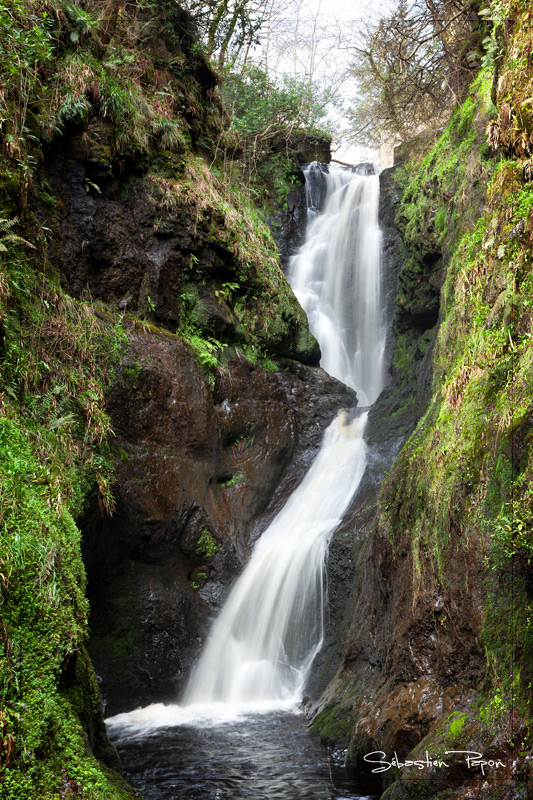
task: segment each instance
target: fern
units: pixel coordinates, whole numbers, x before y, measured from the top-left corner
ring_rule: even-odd
[[[20,244],[31,248],[32,249],[36,249],[35,245],[34,245],[22,237],[12,232],[19,220],[17,216],[11,219],[0,219],[0,253],[9,251],[8,245],[11,244],[15,245]]]

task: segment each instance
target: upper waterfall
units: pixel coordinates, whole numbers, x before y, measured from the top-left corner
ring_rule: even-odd
[[[309,217],[306,241],[298,253],[290,259],[288,278],[299,301],[308,315],[311,330],[319,342],[322,353],[321,367],[357,391],[360,405],[369,406],[376,400],[384,385],[384,356],[386,331],[382,303],[381,280],[381,234],[378,223],[379,197],[379,176],[369,173],[367,165],[354,169],[330,166],[328,172],[315,161],[304,170]],[[317,214],[316,207],[325,188],[326,194],[323,213]]]

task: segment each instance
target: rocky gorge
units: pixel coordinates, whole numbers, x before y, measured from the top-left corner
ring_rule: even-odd
[[[309,469],[325,430],[339,409],[356,404],[354,392],[319,368],[320,350],[281,268],[303,240],[306,200],[299,163],[330,158],[328,137],[299,130],[288,148],[286,170],[293,186],[284,210],[272,203],[262,217],[235,177],[212,158],[227,125],[217,93],[218,76],[195,44],[192,20],[179,6],[163,3],[157,13],[139,4],[73,38],[78,23],[60,2],[52,48],[40,54],[26,122],[33,135],[5,141],[2,164],[1,263],[0,286],[2,533],[0,576],[2,619],[1,799],[67,797],[110,798],[132,796],[103,725],[102,697],[106,716],[178,696],[218,611],[261,534]],[[379,790],[388,798],[513,798],[533,796],[530,762],[531,625],[531,169],[530,71],[521,63],[532,21],[530,9],[512,0],[498,63],[485,65],[444,130],[430,131],[396,150],[396,166],[381,173],[380,219],[387,319],[387,384],[370,413],[365,436],[370,454],[366,475],[329,548],[325,644],[316,658],[303,701],[313,732],[330,745],[346,749],[349,766],[368,773],[367,753],[396,754],[401,762],[444,759],[444,752],[457,751],[445,768],[408,766],[385,771]],[[503,766],[486,773],[464,762],[464,750]],[[54,98],[44,89],[53,72],[62,83]],[[36,30],[40,21],[21,16],[21,31]],[[16,119],[16,88],[5,95]],[[142,38],[145,62],[131,60]],[[231,139],[225,146],[238,162],[238,147]]]

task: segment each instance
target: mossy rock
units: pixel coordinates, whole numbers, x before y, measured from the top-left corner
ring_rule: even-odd
[[[63,671],[59,688],[63,696],[67,698],[78,717],[87,736],[89,746],[96,757],[112,770],[120,772],[122,767],[117,751],[108,738],[103,718],[102,701],[94,669],[85,647],[83,647],[69,659]]]
[[[314,717],[310,726],[310,732],[321,737],[320,738],[331,743],[347,746],[352,733],[353,723],[353,716],[350,710],[340,705],[335,705],[327,707]]]

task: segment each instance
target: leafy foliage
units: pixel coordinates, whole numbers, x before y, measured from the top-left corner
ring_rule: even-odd
[[[325,122],[327,114],[327,104],[332,99],[328,90],[321,90],[311,83],[298,80],[286,75],[277,80],[273,78],[261,67],[254,65],[246,65],[241,72],[227,73],[224,83],[224,93],[227,103],[233,114],[233,124],[237,132],[246,139],[260,138],[266,141],[273,140],[277,143],[287,140],[295,128],[315,129]]]
[[[111,154],[141,151],[158,144],[183,150],[199,137],[199,110],[204,108],[203,95],[218,82],[197,46],[190,17],[173,2],[163,3],[155,9],[150,3],[126,4],[121,0],[106,3],[99,0],[84,0],[76,4],[68,0],[40,0],[36,3],[25,0],[16,0],[0,9],[0,30],[10,33],[0,39],[0,68],[6,77],[0,99],[3,156],[18,160],[18,172],[23,171],[22,194],[31,186],[36,165],[31,149],[39,137],[51,139],[61,134],[68,123],[84,124],[92,114],[100,115],[113,123],[110,145]],[[162,38],[166,43],[169,56],[155,68],[152,59],[138,56],[140,50],[149,51]],[[216,124],[216,104],[212,102],[211,130]],[[188,69],[179,68],[189,59]]]
[[[196,546],[196,554],[208,558],[212,558],[218,550],[218,545],[214,537],[208,529],[203,529]]]
[[[332,123],[328,118],[328,109],[337,102],[331,89],[323,89],[313,82],[295,79],[288,75],[275,78],[259,65],[247,64],[239,71],[226,72],[222,85],[222,99],[230,115],[231,125],[224,162],[227,171],[230,158],[230,168],[235,169],[235,161],[238,157],[243,161],[245,179],[254,194],[254,200],[273,200],[279,206],[283,204],[288,193],[299,180],[295,173],[294,165],[297,160],[299,145],[311,143],[314,136],[328,145],[331,140]]]

